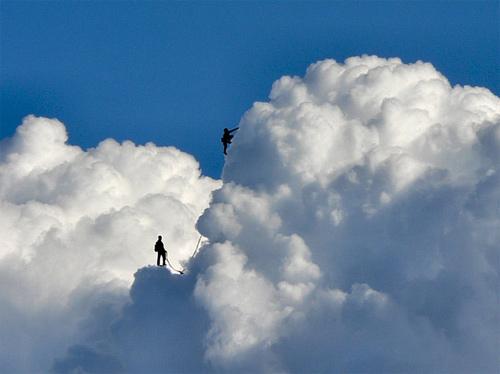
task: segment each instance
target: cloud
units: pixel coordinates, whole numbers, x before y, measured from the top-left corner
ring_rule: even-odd
[[[257,371],[325,372],[493,372],[498,369],[500,327],[498,313],[499,298],[500,198],[499,168],[500,99],[484,88],[453,86],[429,63],[404,64],[398,58],[386,59],[370,56],[349,58],[343,64],[329,59],[309,66],[305,77],[284,77],[273,84],[269,103],[256,103],[243,117],[223,172],[224,186],[213,194],[213,202],[198,222],[199,231],[210,239],[208,268],[200,276],[194,293],[212,317],[206,356],[211,363],[229,371],[246,371],[252,358],[262,355]]]
[[[100,334],[94,326],[106,327],[129,299],[128,290],[136,270],[156,261],[153,249],[157,235],[162,235],[173,267],[182,268],[194,251],[199,235],[195,228],[196,220],[208,205],[211,192],[220,186],[220,182],[202,176],[195,158],[172,147],[159,147],[151,143],[140,147],[128,141],[120,144],[111,139],[103,141],[98,147],[84,151],[78,147],[68,145],[65,126],[57,120],[27,116],[12,138],[3,140],[0,149],[0,202],[2,213],[0,220],[0,269],[2,301],[1,314],[2,340],[9,344],[1,353],[2,371],[42,371],[50,369],[55,355],[62,356],[71,342],[91,340]],[[77,346],[68,352],[73,361],[83,357],[93,361],[92,368],[103,360],[95,350]],[[58,372],[67,367],[60,361],[55,367]],[[92,319],[83,329],[81,324]]]
[[[365,56],[349,58],[343,64],[330,59],[310,65],[304,77],[283,77],[273,84],[269,102],[257,102],[243,117],[227,156],[221,183],[201,176],[195,159],[175,149],[107,140],[88,152],[66,144],[65,129],[58,121],[28,117],[15,136],[2,144],[0,173],[2,213],[0,224],[5,244],[0,262],[2,292],[8,302],[2,304],[2,335],[15,343],[2,357],[2,365],[12,372],[40,368],[57,372],[326,372],[495,372],[498,368],[500,321],[499,315],[500,181],[500,99],[484,88],[452,85],[429,63],[404,64],[400,60]],[[187,274],[180,276],[147,264],[154,260],[151,239],[162,232],[175,265],[188,267]],[[190,259],[200,233],[205,237],[198,255]],[[51,344],[39,344],[50,333]]]

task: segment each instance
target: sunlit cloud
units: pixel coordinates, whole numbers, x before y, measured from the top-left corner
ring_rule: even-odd
[[[273,84],[268,102],[257,102],[243,116],[228,152],[221,182],[202,177],[195,159],[176,149],[107,140],[88,152],[68,145],[64,127],[59,121],[28,116],[13,138],[2,142],[0,173],[2,256],[0,260],[2,294],[1,333],[14,343],[1,355],[2,365],[11,371],[52,370],[58,372],[84,371],[133,372],[449,372],[494,372],[498,367],[499,343],[500,153],[500,99],[484,88],[452,85],[430,63],[403,64],[400,59],[363,56],[341,62],[326,60],[310,65],[304,77],[283,77]],[[183,276],[154,265],[153,244],[161,233],[173,265],[188,269]],[[191,258],[200,235],[204,236],[197,256]],[[42,344],[51,332],[50,344]]]

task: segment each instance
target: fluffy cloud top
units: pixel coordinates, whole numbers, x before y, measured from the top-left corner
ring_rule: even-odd
[[[330,59],[310,65],[304,77],[284,77],[274,83],[268,103],[256,103],[243,117],[223,174],[224,187],[216,192],[210,207],[197,223],[200,231],[210,239],[208,269],[201,274],[194,293],[212,316],[206,356],[214,364],[230,371],[252,368],[262,371],[321,372],[495,372],[499,366],[499,323],[500,179],[500,99],[484,88],[453,86],[429,63],[404,64],[399,60],[365,56],[347,59],[343,65]]]
[[[120,144],[110,139],[87,151],[67,144],[66,128],[59,121],[28,116],[12,138],[2,140],[0,158],[0,243],[0,267],[2,346],[1,362],[2,372],[47,370],[52,363],[55,351],[63,354],[81,322],[99,304],[117,311],[128,298],[127,290],[137,269],[155,261],[154,244],[158,235],[163,235],[171,264],[179,269],[189,259],[199,238],[195,223],[210,201],[211,191],[219,187],[221,183],[202,176],[195,158],[171,147],[163,148],[150,143],[144,146],[137,146],[131,142]],[[23,351],[27,357],[20,356],[18,351]]]
[[[310,66],[304,77],[284,77],[274,83],[268,103],[256,103],[243,117],[228,154],[221,183],[200,176],[196,161],[175,149],[106,141],[87,153],[67,145],[63,126],[56,121],[28,117],[13,139],[2,145],[1,165],[2,231],[1,287],[8,303],[2,303],[2,332],[18,345],[11,349],[15,360],[2,350],[2,365],[16,372],[40,363],[56,372],[353,372],[497,372],[499,367],[500,137],[500,99],[484,88],[453,86],[429,63],[404,64],[399,60],[365,56],[351,58],[342,63],[327,59]],[[175,265],[188,260],[199,236],[193,225],[198,218],[196,229],[208,239],[197,256],[189,261],[187,275],[175,276],[159,268],[145,267],[136,272],[133,285],[128,287],[134,267],[151,261],[151,249],[143,245],[162,232],[172,246]],[[26,341],[54,329],[52,343],[42,348]],[[24,358],[18,353],[24,345],[31,349]]]

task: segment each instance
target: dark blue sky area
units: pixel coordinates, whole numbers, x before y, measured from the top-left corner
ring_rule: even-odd
[[[330,57],[340,62],[353,55],[374,54],[383,57],[400,57],[406,63],[422,60],[431,63],[455,84],[487,87],[496,94],[500,95],[500,6],[498,1],[333,1],[317,2],[287,1],[257,2],[135,1],[89,2],[1,1],[1,138],[11,136],[25,115],[32,114],[58,118],[67,126],[71,142],[86,149],[109,137],[120,141],[128,139],[140,144],[152,141],[159,145],[173,145],[193,155],[200,161],[204,174],[219,178],[224,161],[220,139],[223,128],[236,126],[244,113],[256,101],[267,100],[273,81],[284,75],[304,75],[307,65]]]

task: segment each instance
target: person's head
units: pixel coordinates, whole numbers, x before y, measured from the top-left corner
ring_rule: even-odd
[[[161,241],[162,240],[162,236],[160,236],[162,235],[158,236],[158,240]]]
[[[224,132],[229,132],[228,128],[224,128]]]

